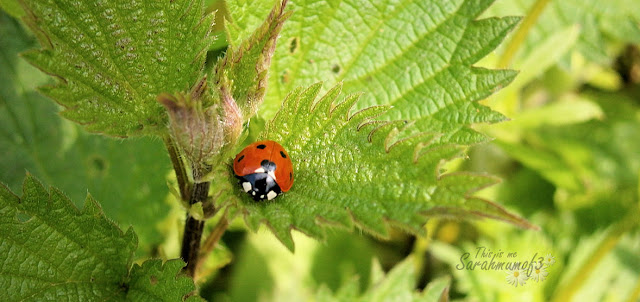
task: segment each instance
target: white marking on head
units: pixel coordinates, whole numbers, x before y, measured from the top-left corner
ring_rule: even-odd
[[[244,182],[243,181],[242,186],[245,192],[249,192],[252,188],[252,186],[250,182]]]
[[[260,198],[263,199],[264,199],[264,195],[260,195]]]
[[[269,191],[267,195],[268,200],[270,200],[274,199],[277,195],[278,194],[273,191]]]
[[[253,191],[251,192],[254,197],[256,194],[256,193],[257,192]]]
[[[265,173],[265,172],[264,168],[261,167],[257,169],[253,172],[256,173]]]
[[[269,171],[268,174],[268,175],[272,177],[272,179],[276,180],[276,177],[273,171]]]

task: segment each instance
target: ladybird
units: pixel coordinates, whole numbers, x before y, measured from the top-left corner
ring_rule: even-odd
[[[293,172],[293,166],[290,158],[287,152],[279,143],[269,140],[265,140],[252,143],[246,147],[239,153],[236,156],[233,163],[233,170],[236,177],[240,180],[240,184],[243,190],[251,196],[255,201],[268,200],[272,200],[280,194],[289,191],[294,181]]]

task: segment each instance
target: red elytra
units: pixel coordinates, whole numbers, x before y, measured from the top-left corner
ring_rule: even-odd
[[[252,143],[243,149],[234,159],[233,168],[236,177],[240,179],[241,185],[245,192],[246,192],[256,200],[272,199],[283,192],[288,192],[294,182],[293,173],[293,166],[290,158],[286,150],[277,142],[270,140],[265,140]]]

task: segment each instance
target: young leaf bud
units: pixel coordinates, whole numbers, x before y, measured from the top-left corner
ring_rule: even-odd
[[[158,95],[157,100],[166,108],[169,115],[170,123],[170,130],[174,139],[178,144],[194,170],[194,175],[205,176],[214,157],[218,155],[225,144],[225,123],[223,120],[222,111],[217,104],[212,105],[207,108],[203,108],[202,103],[202,94],[204,90],[204,85],[201,81],[190,94],[177,93],[173,95],[166,93]]]

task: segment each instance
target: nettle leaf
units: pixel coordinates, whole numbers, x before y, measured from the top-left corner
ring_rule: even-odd
[[[157,228],[158,223],[165,218],[169,211],[169,206],[163,201],[168,193],[165,176],[170,169],[168,157],[161,141],[148,138],[128,140],[118,140],[102,136],[88,134],[58,115],[59,107],[35,91],[36,87],[47,83],[50,78],[18,57],[18,53],[34,46],[37,42],[24,31],[19,22],[0,12],[0,90],[0,153],[2,157],[0,164],[0,180],[15,191],[19,191],[27,171],[40,179],[59,188],[80,206],[88,191],[98,200],[107,215],[123,226],[134,225],[139,239],[139,252],[147,252],[164,239]]]
[[[281,110],[270,124],[263,138],[275,140],[281,143],[288,151],[294,163],[295,183],[291,190],[272,202],[254,203],[249,196],[238,190],[241,200],[234,205],[245,215],[245,220],[252,229],[257,229],[260,223],[266,223],[289,249],[293,249],[290,229],[296,229],[314,237],[324,238],[324,224],[351,228],[356,225],[378,236],[387,237],[387,224],[392,224],[413,233],[420,233],[428,215],[454,215],[463,217],[478,215],[500,219],[526,227],[532,227],[528,222],[507,212],[500,205],[470,196],[475,190],[495,183],[496,179],[486,176],[463,173],[440,174],[439,166],[443,161],[457,156],[459,149],[456,145],[434,146],[431,142],[440,135],[432,132],[423,132],[407,137],[399,137],[399,129],[405,128],[405,121],[388,122],[371,120],[386,111],[387,107],[372,107],[350,115],[351,109],[359,99],[359,95],[350,95],[339,101],[341,85],[336,86],[319,100],[315,101],[322,85],[316,84],[304,90],[298,88],[286,99]]]
[[[462,173],[441,175],[439,164],[456,157],[469,145],[485,141],[486,137],[469,128],[472,123],[501,121],[504,116],[476,103],[515,78],[515,71],[477,68],[470,66],[494,49],[520,19],[515,17],[473,20],[494,1],[420,1],[397,4],[390,1],[321,1],[299,0],[288,4],[294,12],[283,27],[270,69],[269,88],[259,115],[264,118],[272,117],[287,94],[297,87],[310,85],[322,79],[328,88],[340,83],[341,88],[334,88],[316,105],[312,105],[323,86],[315,84],[306,90],[294,90],[263,137],[280,141],[295,161],[296,181],[293,189],[275,202],[255,204],[245,197],[237,204],[252,229],[265,222],[289,248],[293,247],[289,232],[292,227],[315,237],[324,236],[320,223],[350,227],[355,224],[379,236],[386,236],[386,221],[413,232],[420,232],[426,215],[462,215],[475,214],[503,219],[525,226],[530,226],[527,222],[508,213],[496,204],[471,197],[471,193],[497,181],[487,176]],[[241,1],[229,1],[232,23],[228,41],[233,45],[245,39],[264,17],[268,10],[246,16],[236,12],[248,11],[250,3]],[[340,89],[350,95],[341,105],[336,102]],[[355,110],[368,109],[352,116],[349,112],[353,106]],[[361,100],[352,94],[362,92]]]
[[[184,297],[195,289],[193,280],[185,275],[182,275],[176,278],[180,273],[185,264],[180,260],[171,260],[164,263],[158,259],[145,261],[141,266],[136,264],[132,269],[126,299],[129,301],[206,301],[197,295],[191,295],[185,300]]]
[[[289,6],[294,12],[283,28],[270,71],[269,87],[261,115],[269,119],[279,107],[281,101],[293,88],[324,81],[329,88],[342,81],[345,93],[363,92],[362,100],[356,104],[356,110],[375,105],[393,105],[380,119],[386,120],[407,119],[416,120],[416,128],[422,131],[434,131],[444,134],[433,143],[440,141],[444,144],[454,141],[460,144],[473,144],[486,141],[486,137],[468,128],[471,123],[502,121],[505,117],[475,102],[488,96],[501,87],[508,84],[516,75],[515,71],[478,68],[470,66],[494,49],[521,18],[514,17],[474,19],[494,1],[490,0],[478,1],[410,1],[397,4],[393,1],[320,1],[293,1]],[[253,28],[255,18],[238,17],[230,9],[236,27]],[[229,1],[241,12],[246,5],[241,1]],[[237,30],[240,35],[247,33]]]
[[[129,293],[143,292],[150,296],[163,297],[170,286],[174,292],[173,296],[184,297],[196,289],[189,277],[175,277],[184,264],[181,260],[170,261],[162,267],[155,261],[145,262],[141,268],[134,268],[130,275],[133,254],[137,244],[137,237],[130,227],[125,234],[111,221],[105,217],[98,203],[89,195],[80,211],[63,193],[53,187],[48,191],[31,175],[24,180],[22,197],[15,196],[5,185],[0,187],[0,261],[0,285],[3,289],[0,296],[3,301],[45,300],[52,301],[61,299],[83,301],[108,300],[124,300]]]
[[[213,14],[204,14],[203,1],[168,1],[156,2],[134,1],[57,1],[23,0],[22,4],[27,14],[26,20],[44,48],[23,54],[29,62],[58,79],[57,85],[43,87],[41,91],[66,108],[61,115],[85,126],[87,130],[117,136],[153,134],[166,129],[166,115],[161,105],[156,102],[156,97],[159,93],[185,91],[198,82],[207,51],[213,40],[210,34],[213,18]]]

